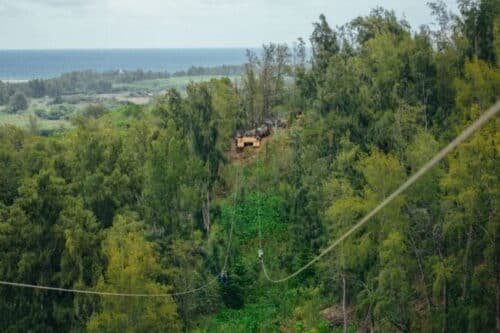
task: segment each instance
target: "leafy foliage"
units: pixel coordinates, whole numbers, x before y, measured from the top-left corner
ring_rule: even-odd
[[[88,108],[88,117],[75,118],[75,128],[53,137],[42,137],[8,126],[0,127],[0,280],[88,290],[162,294],[196,288],[221,275],[219,284],[188,295],[130,299],[54,293],[0,286],[0,329],[10,332],[108,331],[289,332],[366,331],[436,331],[485,332],[500,329],[499,160],[498,118],[492,121],[327,256],[286,284],[268,284],[263,274],[257,252],[262,247],[266,264],[272,277],[283,277],[298,269],[357,222],[417,170],[443,146],[495,102],[500,94],[498,6],[491,0],[460,1],[460,15],[451,15],[441,1],[429,5],[439,24],[436,31],[424,26],[416,33],[392,12],[379,8],[338,28],[332,28],[322,14],[311,35],[312,52],[311,67],[307,62],[303,39],[292,49],[280,44],[265,45],[260,57],[250,51],[240,86],[225,78],[190,84],[185,95],[171,89],[152,106],[128,106],[109,112],[98,105]],[[276,129],[261,149],[236,155],[230,151],[234,132],[260,126],[265,119],[276,117],[288,120],[287,129]],[[33,93],[42,94],[55,81],[29,83]],[[14,93],[11,86],[0,83],[0,102],[5,103]],[[126,73],[124,81],[154,74]],[[97,76],[87,72],[89,84],[96,84]],[[75,79],[70,89],[79,89],[82,83]],[[79,76],[68,73],[61,82]]]

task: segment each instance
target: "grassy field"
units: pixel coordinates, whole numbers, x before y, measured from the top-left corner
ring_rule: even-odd
[[[22,128],[28,128],[30,115],[36,118],[37,126],[39,130],[43,132],[72,127],[71,122],[66,119],[48,120],[36,116],[37,111],[44,110],[48,112],[55,109],[62,108],[71,109],[70,115],[78,114],[82,110],[88,105],[97,103],[102,104],[111,111],[119,110],[126,102],[136,104],[150,104],[154,97],[162,94],[168,89],[174,88],[184,94],[188,83],[208,81],[212,79],[222,78],[224,76],[186,76],[184,77],[174,77],[166,79],[159,79],[139,81],[128,84],[122,83],[113,85],[113,89],[114,93],[89,95],[85,94],[61,96],[64,101],[62,104],[52,104],[53,98],[48,97],[37,99],[31,99],[27,110],[14,114],[6,112],[6,106],[0,106],[0,125],[13,125]],[[119,123],[123,121],[121,113],[119,111],[117,115],[108,115],[109,118]],[[231,77],[232,81],[238,77]]]
[[[0,125],[13,125],[27,130],[29,123],[29,116],[31,113],[27,111],[19,114],[12,114],[0,111]],[[48,120],[39,118],[35,116],[37,118],[37,122],[38,128],[42,131],[51,131],[61,129],[69,128],[72,124],[66,120]]]
[[[184,92],[188,84],[192,82],[201,82],[224,77],[225,76],[187,76],[183,77],[175,77],[164,79],[144,80],[131,83],[122,83],[113,85],[113,91],[144,92],[157,93],[169,89],[174,88],[182,92]]]

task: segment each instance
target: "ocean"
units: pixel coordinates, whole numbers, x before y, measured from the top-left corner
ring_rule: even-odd
[[[0,80],[25,80],[37,78],[48,78],[55,77],[61,74],[73,71],[91,70],[99,72],[111,70],[125,70],[164,71],[173,72],[187,69],[192,66],[196,66],[239,65],[246,62],[246,49],[237,48],[215,48],[213,49],[118,49],[86,50],[0,50]]]

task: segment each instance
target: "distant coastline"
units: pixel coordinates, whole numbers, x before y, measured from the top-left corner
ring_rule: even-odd
[[[16,83],[38,78],[42,79],[53,78],[65,73],[89,70],[97,72],[102,72],[114,70],[125,70],[129,71],[138,70],[158,72],[172,72],[186,70],[192,66],[198,66],[207,67],[225,65],[240,65],[246,62],[246,48],[227,48],[189,49],[106,49],[40,50],[0,50],[0,81]]]
[[[29,81],[31,79],[4,79],[0,78],[0,82],[1,81],[5,83],[24,83]]]

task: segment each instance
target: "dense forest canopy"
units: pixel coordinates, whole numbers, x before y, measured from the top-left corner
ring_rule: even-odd
[[[340,27],[332,28],[322,14],[311,32],[312,59],[307,59],[306,42],[300,38],[292,48],[284,44],[265,44],[260,55],[250,51],[239,83],[226,78],[191,84],[184,95],[172,89],[153,106],[125,106],[111,112],[73,118],[76,127],[53,137],[41,137],[11,126],[0,127],[0,280],[47,286],[109,292],[164,294],[202,287],[220,274],[229,248],[226,279],[191,294],[150,298],[130,298],[76,294],[0,286],[0,328],[5,332],[177,332],[307,332],[356,331],[404,332],[415,331],[468,332],[500,332],[500,175],[498,116],[489,123],[320,262],[284,284],[269,284],[261,270],[257,250],[262,247],[272,276],[284,276],[302,266],[359,220],[460,132],[500,98],[500,3],[495,0],[458,0],[460,13],[450,13],[440,0],[429,5],[437,23],[414,30],[391,11],[379,8]],[[268,119],[286,119],[287,129],[278,129],[260,150],[231,153],[235,132],[255,128]]]

